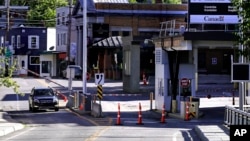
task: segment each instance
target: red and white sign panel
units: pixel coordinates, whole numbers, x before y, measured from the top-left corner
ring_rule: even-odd
[[[188,87],[190,84],[190,80],[186,78],[182,78],[180,84],[181,82],[181,86],[184,87]]]

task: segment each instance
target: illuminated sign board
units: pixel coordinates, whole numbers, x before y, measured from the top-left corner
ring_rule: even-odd
[[[189,23],[192,24],[207,24],[205,23],[212,24],[210,23],[217,24],[237,24],[238,22],[238,15],[236,7],[229,1],[231,0],[190,0],[189,3],[189,7],[188,11],[189,15]]]

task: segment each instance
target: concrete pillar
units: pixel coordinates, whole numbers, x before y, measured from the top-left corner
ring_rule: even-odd
[[[126,70],[123,70],[123,90],[127,92],[134,93],[139,92],[140,88],[140,50],[140,42],[136,41],[132,41],[130,45],[128,45],[128,44],[123,47],[123,54],[124,58],[123,61],[124,67],[122,67]],[[128,66],[125,65],[127,64]]]
[[[198,48],[193,47],[192,51],[193,49],[193,63],[195,66],[194,70],[195,74],[195,91],[199,90],[198,89]]]

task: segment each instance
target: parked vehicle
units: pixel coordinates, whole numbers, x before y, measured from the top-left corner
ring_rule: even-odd
[[[29,96],[29,110],[34,112],[34,111],[38,110],[42,110],[53,109],[56,111],[60,110],[59,109],[59,101],[57,95],[53,90],[52,88],[47,87],[43,88],[38,87],[34,87],[31,91],[30,95]]]
[[[62,71],[62,73],[64,78],[67,78],[67,68],[74,68],[75,72],[75,78],[77,79],[81,79],[82,77],[82,70],[81,66],[77,65],[69,65],[66,69]]]
[[[74,68],[75,72],[75,77],[74,78],[78,79],[82,79],[82,67],[78,65],[68,65],[68,67],[64,70],[62,72],[64,78],[67,78],[67,68]],[[86,77],[86,79],[89,80],[89,75],[87,72]]]

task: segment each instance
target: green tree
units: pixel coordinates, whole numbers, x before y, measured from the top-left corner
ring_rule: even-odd
[[[14,81],[12,77],[13,73],[13,71],[17,69],[16,66],[17,66],[16,64],[16,60],[12,61],[15,63],[11,64],[9,62],[10,57],[5,54],[9,54],[8,53],[7,49],[5,49],[1,47],[0,48],[0,87],[5,86],[3,87],[13,88],[14,92],[17,92],[15,93],[23,95],[23,93],[19,92],[19,86],[16,81]],[[5,76],[5,72],[6,68],[5,65],[8,65],[8,76]]]
[[[238,27],[239,25],[239,31],[235,33],[235,34],[237,38],[237,45],[241,44],[242,46],[243,44],[243,49],[238,49],[239,56],[240,55],[241,55],[245,57],[249,60],[250,50],[250,36],[249,32],[250,26],[250,2],[245,0],[240,1],[238,0],[233,0],[231,1],[236,8],[237,12],[238,12],[239,22]]]
[[[33,25],[50,27],[54,27],[56,22],[56,8],[66,6],[68,6],[69,2],[69,0],[11,0],[10,3],[10,5],[24,6],[29,6],[28,16],[27,23]],[[78,0],[73,0],[73,4],[74,3]]]
[[[163,3],[172,4],[181,4],[183,2],[180,0],[163,0]]]
[[[37,1],[30,2],[30,9],[28,12],[28,21],[32,23],[41,23],[47,27],[54,27],[56,22],[56,8],[64,6],[67,6],[68,4],[67,0],[35,0]]]

